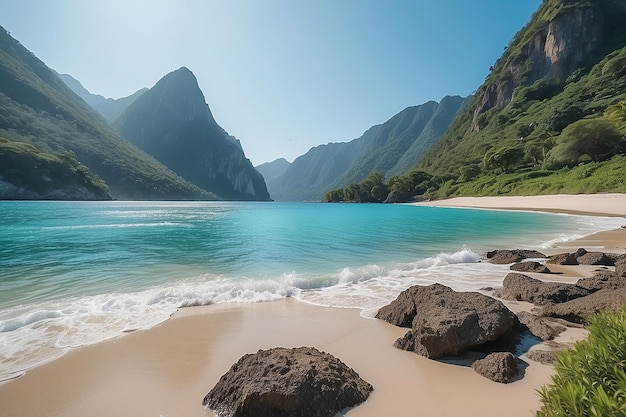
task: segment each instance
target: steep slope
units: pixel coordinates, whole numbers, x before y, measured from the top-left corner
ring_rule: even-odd
[[[59,74],[59,76],[67,86],[109,122],[113,121],[131,104],[143,93],[149,89],[145,88],[141,89],[129,96],[117,99],[107,98],[101,95],[93,94],[86,89],[80,82],[70,75],[66,74]]]
[[[399,161],[390,169],[386,172],[387,176],[400,175],[406,172],[410,169],[427,154],[438,141],[450,126],[454,119],[467,105],[471,101],[472,97],[463,98],[458,96],[447,96],[442,99],[424,128],[413,142],[409,149],[405,151]]]
[[[383,124],[377,134],[364,151],[346,173],[339,177],[333,185],[334,188],[339,188],[351,183],[360,182],[373,172],[379,172],[386,177],[401,174],[416,164],[422,157],[439,139],[448,127],[466,100],[457,96],[455,97],[444,97],[440,103],[432,101],[416,106],[408,107]]]
[[[271,162],[264,163],[255,167],[259,173],[263,176],[266,182],[267,183],[284,174],[291,164],[287,160],[283,158],[279,158]]]
[[[380,124],[369,129],[360,137],[349,142],[335,143],[330,143],[312,148],[306,153],[295,160],[281,176],[268,181],[268,188],[273,198],[279,201],[320,201],[326,190],[332,186],[337,180],[354,162],[378,132]]]
[[[545,0],[530,21],[511,41],[472,101],[438,143],[416,168],[437,176],[439,185],[446,184],[440,195],[530,192],[578,192],[615,191],[612,179],[605,179],[608,188],[603,189],[597,180],[598,187],[581,189],[563,184],[563,189],[549,185],[552,175],[582,163],[605,164],[609,158],[624,153],[624,125],[618,118],[608,115],[624,107],[626,93],[626,2],[614,0]],[[596,143],[604,150],[599,153],[587,146],[579,153],[574,152],[576,133],[590,126],[587,144]],[[534,190],[518,188],[518,182],[540,178],[543,185],[535,185]],[[609,120],[611,133],[599,136],[600,126],[607,126],[602,120]],[[608,140],[618,136],[622,134],[622,145],[609,146]],[[510,182],[489,188],[510,175]],[[614,172],[626,174],[626,166]],[[584,176],[594,176],[595,167]]]
[[[263,178],[246,158],[239,142],[228,134],[216,123],[194,76],[190,70],[183,67],[166,75],[152,88],[143,94],[115,120],[114,125],[123,136],[138,147],[151,155],[182,177],[205,190],[209,190],[225,199],[244,200],[269,200],[269,195]]]
[[[4,28],[0,28],[0,113],[0,134],[9,141],[31,143],[38,152],[56,155],[68,153],[107,183],[112,197],[122,199],[181,199],[214,198],[216,197],[185,181],[119,136],[82,100],[67,87],[52,70],[8,34]],[[6,175],[2,171],[7,166],[0,166],[0,175]]]
[[[406,108],[381,125],[372,126],[362,137],[346,143],[331,143],[313,148],[304,155],[296,159],[283,175],[267,182],[272,197],[279,200],[321,200],[327,191],[345,187],[352,183],[358,183],[377,171],[385,177],[402,174],[416,164],[434,145],[469,99],[456,96],[452,97],[446,96],[439,103],[432,101],[416,106]]]
[[[0,163],[2,175],[0,175],[0,200],[111,200],[106,184],[101,179],[93,175],[86,166],[82,165],[70,154],[53,154],[42,152],[33,145],[21,142],[14,142],[0,136]]]

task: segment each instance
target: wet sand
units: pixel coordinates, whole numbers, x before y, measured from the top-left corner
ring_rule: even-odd
[[[126,334],[113,340],[74,350],[57,360],[30,370],[20,378],[0,384],[0,417],[59,416],[131,416],[142,417],[213,416],[212,412],[201,407],[202,399],[224,373],[244,354],[272,347],[314,346],[338,357],[374,386],[374,392],[365,403],[347,412],[347,417],[408,416],[530,416],[540,405],[536,390],[549,381],[553,368],[521,357],[526,363],[522,377],[509,384],[498,384],[480,376],[467,366],[431,360],[394,348],[392,343],[406,331],[378,320],[361,317],[358,310],[312,306],[292,299],[265,303],[183,308],[169,320],[149,330]],[[591,245],[622,253],[626,247],[626,229],[600,233],[565,245],[575,247]],[[549,279],[571,282],[591,272],[583,267],[563,267],[564,275],[549,275]],[[591,207],[588,213],[626,215],[626,206],[619,203],[617,209],[608,209],[606,205]],[[560,337],[564,341],[573,341],[585,336],[581,329],[571,329]],[[507,304],[515,311],[530,309],[530,304],[512,302]]]

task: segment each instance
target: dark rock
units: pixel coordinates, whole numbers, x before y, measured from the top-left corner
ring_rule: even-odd
[[[606,289],[600,290],[590,295],[559,304],[549,305],[543,307],[540,312],[542,316],[562,318],[571,322],[578,323],[585,323],[588,317],[601,311],[617,311],[626,301],[626,288],[620,288],[616,289]]]
[[[530,258],[546,258],[546,256],[538,251],[528,250],[523,250],[517,249],[515,250],[495,250],[486,253],[487,257],[491,263],[498,264],[506,264],[520,262],[525,259]]]
[[[361,379],[357,373],[332,355],[307,347],[290,349],[280,348],[259,351],[255,354],[245,355],[224,374],[216,385],[203,399],[203,405],[213,410],[221,417],[278,417],[282,416],[297,417],[332,417],[342,410],[357,405],[366,400],[373,388],[370,384]]]
[[[410,328],[417,313],[416,301],[418,297],[419,292],[426,287],[420,286],[413,286],[402,292],[399,295],[392,303],[379,309],[376,315],[377,318],[399,327],[405,327]]]
[[[599,252],[588,252],[583,255],[577,257],[577,262],[581,265],[595,265],[614,266],[614,260],[610,257],[603,253]]]
[[[583,256],[587,254],[588,253],[586,249],[582,248],[580,248],[576,250],[577,251],[573,254],[575,258],[578,258]]]
[[[579,265],[575,255],[570,253],[562,253],[560,254],[553,255],[548,258],[547,263],[559,265]]]
[[[482,359],[476,361],[472,364],[472,368],[479,374],[493,381],[501,383],[507,383],[518,374],[517,361],[515,357],[510,352],[497,352],[489,355]]]
[[[591,293],[604,289],[626,288],[626,277],[622,276],[618,276],[616,272],[610,271],[597,271],[594,276],[586,278],[582,278],[577,281],[576,285],[587,290]]]
[[[509,300],[524,301],[540,305],[551,303],[561,303],[570,300],[588,295],[589,291],[572,284],[549,282],[545,282],[517,273],[508,273],[504,280],[502,288],[495,291],[494,296]]]
[[[564,326],[550,321],[545,318],[539,317],[529,312],[523,311],[517,314],[519,321],[528,328],[529,331],[535,336],[545,341],[553,339],[567,329]]]
[[[532,360],[544,364],[553,364],[556,359],[556,351],[550,351],[534,349],[526,353],[527,357]]]
[[[626,255],[622,255],[615,260],[615,271],[618,277],[626,277]]]
[[[516,263],[510,266],[511,270],[519,272],[536,273],[545,273],[550,274],[551,272],[549,268],[542,264],[538,262],[534,261],[526,261],[522,262]]]
[[[411,330],[404,337],[397,340],[395,346],[402,349],[409,350],[430,358],[440,358],[445,356],[461,354],[471,347],[494,341],[509,335],[519,323],[516,316],[499,301],[477,292],[457,292],[440,284],[434,284],[426,287],[415,286],[401,293],[395,301],[380,310],[376,317],[394,324],[412,322]]]

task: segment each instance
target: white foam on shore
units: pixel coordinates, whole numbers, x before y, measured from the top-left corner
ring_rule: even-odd
[[[59,300],[39,305],[23,305],[0,311],[0,345],[4,354],[0,358],[0,381],[12,378],[24,371],[63,355],[68,349],[91,344],[119,336],[125,332],[150,328],[166,320],[180,307],[226,303],[259,302],[294,297],[305,302],[324,306],[360,308],[363,316],[370,317],[382,306],[394,299],[400,292],[413,285],[427,285],[438,282],[460,291],[474,291],[486,287],[499,287],[509,267],[481,262],[480,256],[467,247],[453,253],[442,253],[429,258],[406,263],[378,264],[345,267],[326,275],[303,274],[294,271],[263,279],[242,277],[230,278],[208,274],[174,281],[143,291],[123,293],[112,293]],[[615,229],[623,223],[623,218],[574,216],[578,226],[573,234],[559,236],[538,246],[545,248],[603,230]]]
[[[457,289],[476,288],[495,282],[495,278],[485,279],[484,267],[493,268],[479,262],[479,256],[467,248],[455,253],[440,255],[411,263],[343,268],[332,274],[316,276],[291,272],[272,279],[245,278],[231,279],[206,275],[183,279],[143,291],[124,293],[113,293],[60,300],[42,305],[20,306],[0,312],[0,344],[3,348],[3,355],[0,359],[0,380],[61,356],[69,349],[92,344],[119,336],[125,332],[150,328],[166,320],[180,307],[227,303],[258,302],[294,297],[306,302],[329,306],[351,307],[369,310],[389,302],[401,291],[414,284],[427,284],[438,281]]]

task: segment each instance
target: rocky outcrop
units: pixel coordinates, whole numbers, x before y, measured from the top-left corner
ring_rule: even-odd
[[[418,286],[412,287],[400,294],[397,299],[387,306],[380,309],[376,317],[400,326],[406,326],[411,322],[411,329],[406,335],[395,342],[395,346],[401,349],[412,351],[426,357],[435,358],[461,354],[471,347],[478,346],[509,336],[519,323],[516,316],[499,301],[476,292],[457,292],[439,283],[424,287]]]
[[[561,318],[574,323],[585,323],[588,317],[602,311],[614,311],[620,308],[626,301],[626,288],[620,288],[616,289],[605,289],[597,291],[590,295],[559,304],[549,305],[544,306],[539,312],[541,316]]]
[[[552,2],[545,1],[533,20],[537,29],[532,33],[522,32],[513,40],[509,51],[516,51],[514,55],[506,52],[496,65],[494,71],[498,76],[489,78],[473,112],[472,131],[480,131],[479,116],[494,107],[501,108],[510,103],[517,86],[529,86],[541,79],[548,85],[559,85],[565,82],[568,77],[580,68],[584,68],[595,62],[601,55],[610,34],[604,9],[613,11],[616,15],[624,13],[625,5],[609,0],[602,1],[582,3],[572,7],[555,6]],[[550,9],[560,8],[559,12]]]
[[[507,300],[524,301],[539,305],[543,305],[551,303],[560,303],[588,295],[589,291],[572,284],[549,282],[545,282],[517,273],[508,273],[503,282],[503,287],[495,291],[493,295]]]
[[[525,259],[534,258],[547,258],[544,254],[540,252],[532,250],[524,250],[516,249],[514,250],[496,250],[488,252],[486,255],[490,263],[499,264],[503,264],[518,263]]]
[[[566,330],[565,326],[559,324],[541,317],[536,316],[530,312],[522,311],[516,314],[520,322],[535,336],[545,341],[553,339],[561,333]]]
[[[511,270],[519,272],[534,273],[541,273],[550,274],[551,270],[546,266],[538,262],[534,261],[526,261],[524,262],[519,262],[512,265],[510,267]]]
[[[493,381],[501,383],[509,383],[514,377],[518,375],[517,360],[514,355],[508,352],[496,352],[486,356],[484,359],[477,360],[472,364],[472,368],[479,374]]]
[[[556,359],[556,351],[546,350],[533,349],[526,353],[526,357],[531,360],[544,364],[553,364]]]
[[[553,255],[548,258],[547,263],[562,265],[586,265],[609,266],[614,266],[617,260],[621,259],[619,255],[603,253],[604,252],[589,252],[583,248],[579,248],[575,253],[564,253]]]
[[[609,289],[626,288],[626,276],[619,276],[616,272],[607,270],[605,271],[598,271],[591,277],[579,279],[576,284],[578,286],[586,289],[591,293],[604,289]]]
[[[626,254],[616,258],[615,263],[615,272],[618,277],[626,277]]]
[[[215,411],[219,417],[332,417],[344,409],[355,406],[365,401],[373,389],[371,385],[360,378],[358,374],[338,359],[329,354],[310,347],[302,347],[293,349],[279,348],[259,351],[255,354],[245,355],[224,374],[216,385],[203,399],[203,405]]]
[[[578,265],[578,263],[574,254],[568,253],[561,253],[563,254],[558,254],[550,256],[546,262],[550,264],[561,265]]]
[[[115,121],[114,125],[125,138],[188,181],[227,200],[270,200],[264,179],[246,157],[238,140],[228,135],[216,122],[198,85],[196,78],[189,69],[183,67],[166,75],[154,86],[135,100]]]

